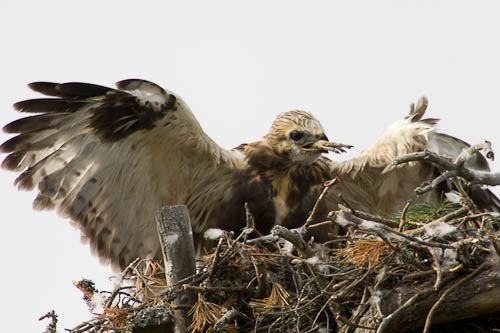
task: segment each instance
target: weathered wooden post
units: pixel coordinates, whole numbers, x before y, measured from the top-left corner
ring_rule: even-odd
[[[160,209],[156,214],[157,228],[164,259],[165,271],[167,286],[173,286],[179,281],[194,275],[196,270],[195,261],[195,254],[192,230],[188,210],[186,206],[182,205],[166,206]],[[184,308],[175,310],[175,333],[185,332],[188,324],[187,315],[188,310]],[[179,292],[178,296],[174,301],[174,305],[193,305],[195,300],[195,295],[192,291],[184,290]]]

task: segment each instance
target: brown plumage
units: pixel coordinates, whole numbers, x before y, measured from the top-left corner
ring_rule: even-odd
[[[212,227],[238,231],[245,223],[244,203],[248,203],[259,230],[266,234],[276,223],[295,228],[303,224],[318,197],[324,182],[338,176],[341,180],[321,203],[317,216],[322,219],[328,211],[336,208],[339,192],[348,201],[370,213],[391,213],[412,196],[414,187],[434,175],[434,170],[426,164],[416,163],[392,168],[392,159],[397,156],[431,147],[438,151],[445,146],[460,150],[467,144],[434,131],[435,119],[422,119],[426,106],[425,98],[410,115],[394,124],[379,137],[372,146],[355,157],[343,162],[333,162],[321,155],[328,151],[342,152],[346,146],[329,142],[318,120],[305,111],[290,111],[279,115],[266,136],[231,150],[221,148],[205,134],[186,104],[176,95],[152,83],[141,80],[126,80],[117,83],[117,89],[81,83],[60,84],[41,82],[30,84],[31,88],[51,97],[18,102],[14,107],[20,112],[37,114],[13,122],[3,127],[6,132],[19,134],[0,146],[0,151],[8,153],[2,164],[3,168],[21,172],[15,183],[21,190],[32,190],[38,185],[38,195],[33,204],[35,210],[55,209],[79,228],[83,239],[89,241],[92,250],[103,260],[122,268],[137,257],[161,258],[154,219],[155,211],[164,205],[185,204],[189,209],[196,239],[200,239],[204,231]]]

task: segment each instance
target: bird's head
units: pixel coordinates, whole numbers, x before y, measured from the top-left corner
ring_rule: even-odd
[[[345,148],[351,148],[352,146],[330,142],[325,134],[321,125],[317,119],[308,112],[298,110],[281,113],[274,122],[267,136],[268,142],[277,154],[283,158],[287,158],[293,163],[297,163],[303,165],[309,165],[315,162],[319,158],[321,154],[331,151],[338,153],[343,152]]]

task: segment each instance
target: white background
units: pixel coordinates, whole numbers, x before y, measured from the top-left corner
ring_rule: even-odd
[[[25,87],[31,81],[85,81],[106,85],[128,78],[145,78],[181,95],[190,106],[207,133],[224,147],[231,148],[265,134],[277,113],[293,109],[305,109],[320,118],[330,140],[356,145],[355,153],[366,147],[392,122],[407,114],[409,104],[425,93],[430,100],[428,115],[442,119],[439,128],[474,144],[488,138],[497,148],[500,143],[499,123],[500,31],[499,8],[496,1],[195,1],[37,1],[1,0],[0,5],[0,107],[0,125],[20,117],[10,108],[14,102],[38,96]],[[0,174],[1,206],[0,250],[2,261],[0,277],[2,332],[42,332],[48,322],[38,323],[37,318],[53,308],[60,314],[60,332],[90,317],[78,291],[71,282],[84,277],[93,279],[101,289],[109,288],[109,270],[98,263],[86,246],[80,245],[78,232],[53,212],[35,213],[30,208],[35,194],[18,192],[12,185],[16,174],[1,170]],[[10,138],[2,132],[0,142]],[[493,170],[499,171],[499,164],[493,163]]]

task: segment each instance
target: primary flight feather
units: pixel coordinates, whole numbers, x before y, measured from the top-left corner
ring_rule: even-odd
[[[29,85],[32,89],[50,97],[19,102],[14,106],[20,112],[37,114],[14,121],[3,128],[6,132],[19,134],[0,146],[0,151],[8,154],[2,164],[3,168],[21,172],[15,182],[20,190],[33,190],[37,185],[38,193],[33,205],[36,210],[53,209],[76,225],[97,255],[117,268],[123,268],[136,258],[161,258],[154,217],[156,211],[164,205],[185,204],[189,210],[196,242],[201,244],[203,231],[213,227],[237,231],[245,225],[245,202],[254,216],[258,230],[265,234],[276,224],[294,228],[303,224],[322,190],[324,182],[337,176],[340,180],[320,204],[317,214],[318,222],[336,207],[339,192],[347,201],[368,212],[380,214],[391,214],[413,195],[413,189],[423,181],[435,176],[435,169],[426,163],[411,163],[396,167],[391,166],[394,157],[430,148],[438,152],[458,154],[467,144],[457,139],[436,132],[433,127],[437,119],[422,119],[428,102],[424,97],[410,115],[392,125],[367,149],[354,158],[341,162],[331,161],[321,154],[329,151],[340,152],[351,146],[330,142],[318,120],[305,111],[292,111],[279,114],[266,135],[255,141],[230,150],[223,149],[205,134],[187,105],[175,94],[145,80],[125,80],[117,83],[117,89],[82,83],[62,83],[37,82]],[[488,168],[484,158],[480,154],[470,165],[482,169]],[[496,207],[498,200],[489,191],[479,189],[487,201]]]

